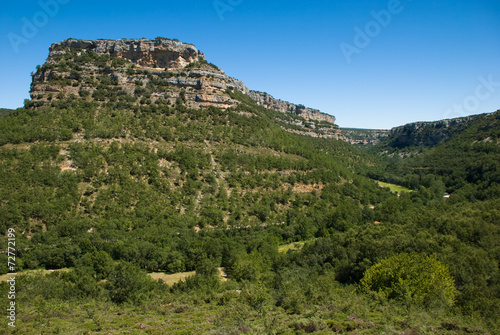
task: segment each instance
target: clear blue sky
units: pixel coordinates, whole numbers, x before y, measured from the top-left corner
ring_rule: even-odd
[[[0,68],[0,107],[14,108],[22,106],[23,100],[29,97],[30,73],[47,58],[49,44],[71,37],[85,39],[153,38],[160,36],[178,39],[195,45],[206,54],[208,60],[225,70],[227,74],[241,80],[251,89],[268,92],[277,98],[308,106],[336,116],[338,124],[343,127],[376,128],[385,129],[415,121],[428,121],[500,110],[500,0],[403,0],[367,1],[360,0],[272,1],[250,0],[148,1],[42,0],[38,1],[10,1],[3,4],[0,29],[2,44]],[[37,30],[27,29],[32,24]]]

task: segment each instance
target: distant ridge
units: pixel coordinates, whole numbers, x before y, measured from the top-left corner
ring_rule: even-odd
[[[431,147],[439,144],[447,140],[452,136],[466,129],[470,123],[480,119],[485,119],[496,113],[499,113],[499,111],[492,113],[487,113],[456,118],[429,122],[416,122],[397,127],[391,129],[391,133],[387,144],[392,147],[399,148],[413,146],[424,146]]]
[[[400,148],[410,146],[434,146],[445,141],[451,136],[464,129],[472,122],[477,120],[486,118],[498,112],[492,113],[486,113],[462,117],[433,121],[421,121],[409,123],[401,126],[391,128],[391,130],[354,128],[341,128],[341,135],[340,139],[352,144],[367,145],[375,145],[382,142],[390,146]]]

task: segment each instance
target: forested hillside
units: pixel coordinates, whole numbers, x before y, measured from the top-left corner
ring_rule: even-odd
[[[17,334],[90,332],[95,333],[249,334],[339,333],[364,334],[495,334],[500,332],[500,234],[498,112],[473,124],[443,144],[407,156],[380,146],[371,153],[341,141],[294,134],[294,123],[302,118],[265,108],[235,89],[224,92],[239,105],[225,109],[210,106],[195,108],[187,106],[183,89],[171,96],[159,95],[169,86],[146,70],[113,58],[71,49],[61,66],[74,66],[67,77],[52,77],[58,85],[72,87],[56,95],[49,93],[0,119],[0,246],[6,251],[9,233],[15,232],[16,246]],[[133,92],[127,92],[108,72],[118,62],[140,77]],[[196,274],[170,286],[161,281],[154,281],[147,273],[179,273],[193,270]],[[412,191],[398,194],[379,186],[376,180],[402,184]],[[8,273],[6,252],[1,254],[0,274]],[[82,79],[87,68],[93,68],[92,79]],[[8,306],[7,294],[2,294],[2,306]],[[58,270],[46,275],[37,269]],[[96,88],[91,95],[82,85]],[[194,62],[190,69],[207,65]],[[221,267],[227,278],[220,278]],[[64,93],[77,89],[79,94]]]
[[[466,124],[458,123],[446,130],[447,138],[438,144],[431,146],[394,146],[398,136],[392,137],[369,150],[377,156],[380,152],[385,162],[371,171],[373,177],[395,182],[415,189],[425,179],[433,179],[443,183],[446,190],[452,194],[451,201],[460,202],[465,198],[483,200],[499,197],[500,169],[500,110],[494,113],[475,116]],[[432,129],[420,131],[416,136],[421,137],[423,132],[436,132],[435,127],[428,127]]]
[[[0,108],[0,118],[12,112],[14,111],[11,109]]]

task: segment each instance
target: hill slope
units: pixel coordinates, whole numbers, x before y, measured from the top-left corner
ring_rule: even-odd
[[[180,98],[189,107],[206,107],[211,106],[223,109],[237,106],[240,102],[230,98],[226,91],[236,89],[250,97],[260,105],[289,115],[290,124],[304,132],[319,136],[336,137],[335,117],[316,110],[277,99],[265,93],[250,90],[240,81],[226,75],[223,70],[205,60],[205,56],[192,45],[163,38],[152,40],[104,40],[90,41],[70,39],[52,45],[47,62],[34,73],[31,89],[31,96],[36,107],[54,98],[59,99],[73,95],[79,95],[95,101],[103,101],[111,97],[116,101],[124,101],[124,94],[136,99],[127,98],[125,102],[146,105],[158,102],[173,102]]]
[[[432,147],[444,142],[459,134],[463,131],[471,127],[474,127],[476,122],[487,118],[495,113],[490,113],[488,114],[483,114],[431,122],[418,122],[409,124],[391,129],[391,134],[389,139],[383,144],[389,147],[400,149],[416,146]]]
[[[9,109],[0,108],[0,118],[14,111],[15,110]]]
[[[431,123],[411,124],[392,130],[391,135],[387,140],[370,149],[371,152],[380,153],[388,159],[389,166],[383,173],[380,169],[378,178],[403,184],[412,188],[417,187],[425,176],[435,176],[441,179],[446,187],[447,191],[451,193],[463,190],[455,195],[465,193],[478,199],[489,199],[498,193],[498,186],[500,182],[500,168],[499,164],[500,150],[500,111],[493,113]]]
[[[168,271],[194,270],[194,261],[187,250],[172,249],[178,259],[174,263],[163,248],[181,232],[191,233],[198,229],[256,227],[287,224],[288,229],[277,236],[281,243],[324,235],[328,229],[319,217],[329,213],[320,209],[329,203],[321,198],[324,191],[349,195],[338,199],[338,207],[345,204],[344,215],[362,218],[362,209],[391,195],[373,182],[353,173],[353,167],[369,164],[370,158],[350,145],[331,139],[319,139],[301,135],[301,128],[292,124],[305,119],[291,113],[266,109],[247,94],[226,83],[216,90],[214,101],[198,101],[199,91],[182,81],[211,81],[208,73],[201,79],[190,79],[195,71],[219,71],[215,66],[206,64],[201,57],[193,63],[182,64],[174,61],[174,65],[189,73],[187,77],[151,68],[136,69],[150,56],[143,55],[136,66],[128,60],[73,47],[83,45],[81,41],[70,40],[53,46],[48,60],[33,77],[32,91],[33,101],[0,120],[0,154],[2,165],[2,199],[7,205],[1,207],[1,231],[13,226],[24,235],[28,261],[24,263],[26,268],[57,268],[74,266],[75,260],[89,248],[82,245],[93,239],[112,241],[113,251],[107,250],[119,258],[134,261],[144,269]],[[135,245],[137,236],[163,259],[151,261],[150,254],[132,257],[122,255],[121,247]],[[182,53],[191,52],[194,60],[201,55],[190,46],[172,42]],[[316,222],[303,222],[307,216],[315,216]],[[75,255],[69,256],[75,246],[81,248]],[[319,208],[305,206],[317,202]]]

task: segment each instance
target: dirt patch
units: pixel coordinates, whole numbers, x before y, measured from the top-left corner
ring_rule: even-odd
[[[321,191],[326,186],[323,184],[302,184],[296,183],[293,187],[293,192],[298,193],[310,193],[316,190],[317,191]]]
[[[157,273],[149,273],[149,275],[152,279],[157,280],[157,281],[161,279],[164,283],[168,285],[172,285],[178,282],[187,277],[195,275],[194,271],[190,272],[186,272],[173,274]]]

